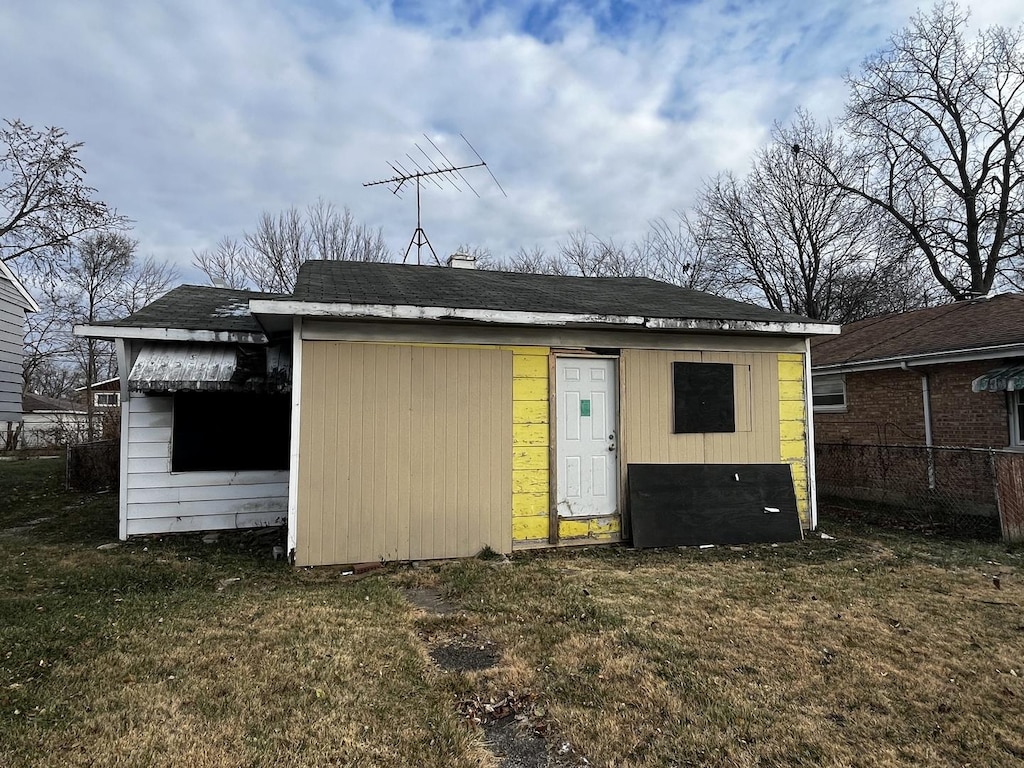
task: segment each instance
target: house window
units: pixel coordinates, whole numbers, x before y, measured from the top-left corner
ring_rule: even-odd
[[[736,431],[736,413],[733,364],[673,362],[673,411],[674,417],[673,432],[677,434],[690,433],[728,433]]]
[[[1024,447],[1024,398],[1022,398],[1020,389],[1008,393],[1008,402],[1010,414],[1010,429],[1011,445],[1017,447]]]
[[[816,376],[812,378],[812,396],[814,412],[846,412],[846,399],[845,378],[841,375],[830,375],[828,376]]]
[[[225,393],[216,392],[179,392],[174,395],[171,468],[173,472],[210,471],[283,470],[289,466],[290,398],[283,394]]]
[[[115,406],[119,404],[119,393],[115,392],[97,392],[95,396],[94,404],[98,406]]]

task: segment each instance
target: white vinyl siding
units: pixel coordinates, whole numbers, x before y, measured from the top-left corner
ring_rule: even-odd
[[[172,396],[151,396],[133,394],[128,398],[126,475],[123,529],[126,536],[160,533],[217,530],[285,524],[287,515],[288,471],[211,471],[176,473],[170,472],[173,401]]]
[[[7,279],[0,274],[0,423],[22,421],[22,408],[21,397],[23,385],[22,358],[23,350],[25,312],[23,308],[24,299]]]

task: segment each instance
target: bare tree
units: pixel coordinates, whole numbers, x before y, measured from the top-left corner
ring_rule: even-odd
[[[936,281],[956,300],[987,293],[1005,267],[1019,266],[1024,252],[1024,162],[1024,56],[1020,29],[988,28],[969,41],[964,35],[969,15],[952,2],[940,2],[927,12],[919,12],[907,27],[893,36],[888,47],[867,60],[861,72],[849,75],[850,96],[844,121],[861,174],[855,176],[833,175],[835,184],[877,207],[894,221],[924,257]],[[818,158],[826,168],[828,158]]]
[[[662,217],[650,221],[650,228],[644,239],[643,249],[648,255],[647,260],[651,265],[651,277],[687,288],[715,293],[728,293],[728,264],[723,262],[710,246],[711,240],[707,222],[691,216],[683,211],[675,211],[673,222]]]
[[[531,248],[521,247],[510,256],[502,258],[494,258],[488,253],[486,258],[478,259],[478,268],[511,272],[545,274],[568,274],[567,266],[559,260],[558,256],[549,254],[538,245]]]
[[[244,245],[235,239],[224,237],[213,248],[200,251],[193,251],[193,264],[203,272],[214,284],[233,289],[245,289],[251,287],[246,261],[247,256]]]
[[[319,200],[303,212],[293,207],[275,214],[263,211],[254,230],[243,234],[241,241],[225,237],[212,249],[194,252],[194,265],[205,273],[213,282],[234,288],[254,288],[265,291],[291,292],[301,263],[311,259],[385,262],[392,257],[380,228],[375,230],[356,222],[347,206],[340,211],[331,203]]]
[[[708,238],[695,235],[696,226],[685,213],[675,212],[673,222],[662,218],[651,220],[648,232],[638,240],[622,244],[611,238],[604,239],[585,229],[572,230],[558,245],[555,253],[548,253],[542,247],[521,248],[509,257],[477,259],[482,268],[518,272],[596,277],[647,277],[698,290],[722,292],[725,287],[721,266],[714,262],[707,246]]]
[[[120,232],[95,234],[79,241],[67,258],[26,273],[26,281],[37,298],[41,312],[29,314],[25,345],[24,373],[26,390],[54,397],[68,397],[75,385],[91,386],[97,381],[116,375],[116,363],[110,342],[73,336],[71,331],[74,324],[97,322],[130,314],[153,301],[180,280],[177,270],[150,257],[140,259],[136,254],[137,243]]]
[[[756,154],[749,172],[743,179],[728,172],[706,182],[697,209],[695,239],[706,252],[705,258],[724,272],[721,279],[733,294],[785,312],[793,312],[813,318],[845,322],[864,315],[864,296],[886,291],[886,280],[894,264],[902,264],[907,252],[896,237],[895,245],[884,240],[881,220],[873,207],[835,182],[848,178],[849,160],[840,141],[830,127],[819,127],[807,113],[800,112],[792,126],[775,126],[772,143]]]
[[[39,265],[52,261],[55,254],[66,252],[75,238],[94,232],[124,228],[128,221],[96,198],[96,190],[84,183],[85,169],[78,155],[82,144],[69,142],[65,130],[53,127],[38,131],[19,120],[7,120],[0,127],[0,259],[8,261],[22,257]]]

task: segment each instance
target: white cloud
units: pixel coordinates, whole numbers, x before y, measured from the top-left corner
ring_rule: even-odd
[[[550,246],[571,229],[585,227],[620,240],[641,235],[648,220],[689,204],[703,177],[728,168],[742,170],[776,119],[784,122],[801,103],[826,120],[839,112],[845,97],[842,74],[880,46],[915,10],[910,1],[734,2],[711,0],[650,8],[616,33],[610,5],[592,17],[572,5],[514,3],[482,13],[480,4],[428,3],[395,11],[386,3],[178,2],[171,4],[54,0],[44,4],[8,3],[0,11],[0,45],[17,67],[0,82],[4,116],[63,127],[84,146],[90,182],[134,221],[143,250],[188,265],[193,251],[252,225],[260,211],[311,203],[319,196],[347,206],[365,223],[382,226],[392,247],[403,252],[416,221],[412,194],[399,201],[382,188],[363,188],[362,183],[391,174],[387,162],[405,159],[426,132],[458,163],[475,160],[457,137],[461,130],[479,149],[510,195],[505,199],[482,170],[466,173],[481,195],[424,189],[424,228],[440,252],[468,240],[500,253],[535,244]],[[974,13],[977,24],[1020,22],[1024,14],[1014,3],[992,1]],[[521,31],[537,27],[546,18],[539,39]]]

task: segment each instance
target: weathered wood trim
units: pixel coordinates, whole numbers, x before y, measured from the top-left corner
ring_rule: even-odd
[[[123,541],[128,538],[128,460],[130,452],[129,428],[130,408],[127,385],[129,369],[128,362],[128,350],[129,342],[120,338],[116,343],[117,364],[120,377],[120,425],[119,498],[119,539]]]
[[[302,395],[302,318],[294,318],[292,332],[292,359],[291,418],[287,520],[287,537],[286,550],[289,555],[289,560],[294,561],[294,555],[297,545],[297,534],[299,519],[299,498],[300,440],[302,425],[301,415]]]
[[[393,323],[313,319],[303,321],[302,331],[304,340],[357,341],[380,343],[425,343],[541,346],[584,351],[586,347],[726,351],[745,351],[804,352],[804,338],[789,337],[666,331],[549,328]]]
[[[533,326],[560,326],[573,325],[624,326],[657,329],[723,332],[741,332],[803,336],[808,335],[839,334],[840,325],[811,322],[692,318],[658,318],[635,315],[580,314],[574,313],[387,304],[369,304],[338,302],[310,302],[286,299],[250,299],[251,312],[257,314],[356,319],[375,318],[426,322],[467,321],[486,323]]]
[[[556,365],[558,354],[555,350],[550,350],[548,357],[549,401],[549,473],[548,480],[549,490],[548,543],[556,546],[559,542],[559,534],[557,504],[557,480],[558,476],[557,435],[557,378]]]

